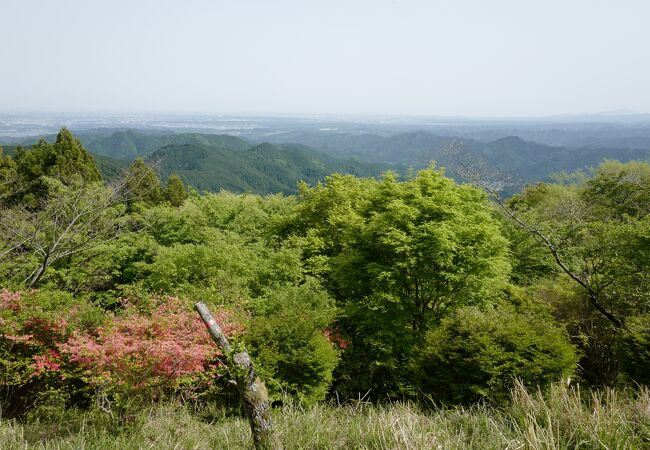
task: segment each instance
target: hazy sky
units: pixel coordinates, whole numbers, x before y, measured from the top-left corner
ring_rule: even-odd
[[[626,108],[650,113],[650,1],[642,0],[421,0],[301,0],[204,0],[0,0],[0,112],[35,111],[285,113],[343,113],[478,116],[521,116],[603,111]]]

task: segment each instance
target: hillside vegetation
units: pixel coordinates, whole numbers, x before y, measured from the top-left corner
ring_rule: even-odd
[[[165,181],[142,159],[136,159],[111,183],[104,181],[91,154],[69,130],[62,129],[52,144],[44,141],[0,161],[0,447],[91,447],[196,446],[239,448],[249,444],[227,360],[210,340],[192,305],[204,300],[236,348],[248,350],[276,408],[277,437],[286,448],[468,447],[574,447],[641,448],[649,446],[650,318],[650,164],[640,161],[607,161],[589,173],[572,174],[555,183],[533,183],[505,201],[491,185],[459,184],[434,165],[402,177],[391,171],[374,178],[333,172],[319,183],[311,182],[332,168],[354,170],[339,160],[317,159],[305,147],[266,144],[244,149],[228,149],[217,143],[170,144],[155,152]],[[227,158],[250,167],[249,178],[226,178],[235,165],[221,167],[224,179],[272,192],[289,178],[310,180],[297,184],[295,195],[188,191],[183,177],[204,175],[200,167]]]
[[[461,182],[462,178],[455,170],[457,158],[470,159],[501,174],[509,194],[520,191],[526,184],[549,180],[558,172],[588,171],[610,158],[624,162],[650,159],[650,150],[643,138],[623,140],[607,140],[570,146],[549,145],[525,140],[515,135],[482,140],[439,135],[424,131],[400,133],[383,136],[367,133],[326,131],[322,132],[295,132],[264,135],[263,141],[249,142],[236,136],[195,133],[176,133],[147,130],[99,130],[81,132],[80,141],[96,156],[102,174],[110,180],[129,162],[137,158],[161,162],[163,178],[175,172],[188,184],[199,190],[217,191],[224,188],[235,192],[276,193],[295,193],[296,181],[302,180],[312,183],[335,171],[362,176],[375,176],[389,168],[404,175],[410,169],[424,169],[433,161],[446,168],[448,175]],[[15,152],[15,145],[5,147],[6,155]]]
[[[156,151],[150,155],[149,160],[159,164],[162,176],[166,177],[172,174],[177,174],[188,184],[199,190],[216,192],[223,189],[235,192],[251,192],[263,194],[274,193],[297,193],[297,183],[303,181],[312,184],[324,179],[326,175],[336,172],[364,176],[378,176],[382,166],[353,160],[344,160],[317,153],[305,146],[289,144],[281,145],[262,144],[244,149],[234,149],[212,144],[196,144],[171,144]]]

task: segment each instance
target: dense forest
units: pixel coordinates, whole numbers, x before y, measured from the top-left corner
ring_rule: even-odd
[[[276,408],[315,423],[333,420],[322,408],[328,401],[342,408],[373,402],[372,414],[391,416],[395,407],[458,414],[435,419],[462,422],[495,435],[493,443],[464,440],[466,445],[497,446],[551,442],[529,430],[549,432],[555,445],[614,448],[623,439],[628,449],[649,446],[648,385],[650,381],[650,165],[636,152],[624,162],[608,160],[592,170],[566,173],[549,181],[554,168],[540,161],[535,181],[504,198],[492,176],[460,153],[417,153],[417,160],[376,158],[374,164],[326,155],[299,144],[250,144],[236,137],[124,133],[96,138],[88,147],[64,128],[53,140],[9,149],[0,160],[0,409],[2,418],[15,419],[12,432],[71,410],[101,416],[108,437],[148,408],[192,404],[183,420],[209,415],[218,423],[234,408],[234,392],[227,365],[191,306],[199,300],[208,304],[234,345],[248,350]],[[585,165],[558,147],[551,154],[535,146],[517,158],[504,152],[517,138],[507,138],[474,151],[504,171],[537,154],[553,160],[573,159],[577,170]],[[404,441],[371,441],[373,433],[355,437],[344,432],[312,449],[340,442],[342,447],[400,446]],[[479,426],[480,408],[492,408],[493,422]],[[310,433],[286,429],[283,438],[302,439]],[[556,411],[563,411],[565,423],[554,423]],[[431,158],[449,166],[450,177]],[[592,420],[603,413],[599,431]],[[289,419],[276,418],[281,431]],[[425,440],[423,447],[439,445]]]

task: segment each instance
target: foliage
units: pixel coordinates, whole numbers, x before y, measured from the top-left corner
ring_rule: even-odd
[[[23,414],[38,405],[49,402],[54,399],[83,405],[83,399],[89,397],[75,369],[65,364],[60,360],[60,352],[58,345],[66,341],[73,331],[90,331],[102,320],[100,311],[91,305],[74,299],[69,293],[52,291],[44,292],[14,292],[3,289],[0,293],[0,376],[0,408],[5,416],[9,417]]]
[[[625,374],[629,379],[638,384],[647,386],[650,385],[650,314],[643,314],[635,317],[628,322],[627,327],[621,339],[621,351],[622,367]]]
[[[620,341],[626,331],[626,323],[650,311],[650,223],[647,213],[647,193],[650,188],[650,164],[638,162],[621,163],[609,161],[594,171],[594,176],[582,183],[568,186],[556,185],[539,185],[530,187],[509,201],[519,219],[527,222],[534,235],[551,251],[562,274],[557,280],[566,277],[580,289],[569,298],[580,300],[581,304],[572,304],[578,314],[565,314],[564,320],[569,324],[576,342],[582,350],[581,373],[584,379],[598,385],[612,385],[618,382],[620,352],[630,355],[621,345],[629,340]]]
[[[188,194],[182,181],[177,175],[171,175],[167,181],[167,186],[165,190],[165,198],[171,205],[176,207],[181,206],[187,197]]]
[[[572,375],[576,367],[577,355],[565,332],[551,322],[548,316],[529,312],[518,312],[505,304],[494,308],[465,307],[460,309],[451,317],[444,319],[439,327],[429,332],[420,357],[415,359],[421,388],[438,400],[456,402],[473,402],[485,397],[498,401],[505,401],[516,377],[529,387],[546,387],[552,382]]]
[[[632,161],[625,163],[609,160],[600,165],[595,171],[593,177],[587,181],[583,195],[586,201],[590,203],[598,216],[604,217],[621,218],[625,216],[640,218],[650,214],[650,164],[638,161]]]
[[[510,201],[510,205],[527,221],[543,232],[553,243],[558,256],[574,279],[583,287],[592,306],[618,327],[630,316],[650,309],[649,269],[648,222],[644,209],[630,206],[643,203],[638,201],[650,187],[650,177],[645,177],[644,172],[650,173],[650,164],[632,162],[625,164],[611,162],[602,166],[584,186],[539,185],[528,188]],[[625,197],[629,203],[628,208],[621,205]],[[636,215],[626,215],[626,210]]]
[[[352,343],[343,356],[343,363],[339,370],[337,388],[349,395],[372,388],[378,395],[405,393],[412,386],[406,362],[428,329],[444,316],[463,304],[481,303],[495,296],[506,279],[509,268],[506,256],[506,243],[495,220],[491,216],[483,195],[473,188],[457,185],[432,167],[401,183],[389,172],[380,182],[336,175],[328,178],[326,185],[303,189],[301,202],[292,221],[285,222],[283,230],[303,246],[305,262],[312,272],[323,277],[342,310],[339,326]]]
[[[142,159],[138,158],[130,165],[127,177],[127,181],[123,187],[127,205],[129,209],[133,209],[134,205],[141,204],[148,206],[156,205],[162,202],[163,198],[163,193],[158,175]]]
[[[0,149],[0,204],[4,203],[5,200],[15,194],[15,186],[18,181],[18,174],[16,170],[16,164],[13,158],[4,155],[2,146]]]
[[[514,376],[549,393],[550,382],[573,371],[577,354],[581,355],[575,380],[591,386],[647,384],[650,299],[650,218],[648,214],[649,164],[607,162],[590,174],[568,175],[558,182],[533,185],[511,198],[501,215],[478,189],[456,183],[433,166],[402,179],[389,172],[379,179],[335,174],[312,186],[297,181],[315,182],[332,170],[373,176],[377,167],[331,159],[298,145],[254,145],[230,136],[121,133],[117,136],[102,130],[87,134],[87,142],[116,147],[124,156],[153,153],[165,177],[173,172],[164,191],[154,169],[137,159],[120,179],[107,185],[98,181],[84,148],[64,129],[55,143],[40,142],[31,151],[8,149],[15,157],[0,158],[0,285],[9,288],[39,287],[29,292],[4,291],[0,301],[1,399],[4,415],[46,414],[59,408],[97,408],[116,414],[120,406],[176,396],[211,401],[228,397],[218,380],[226,380],[214,347],[189,305],[199,300],[220,306],[222,326],[238,334],[233,345],[246,344],[274,399],[308,405],[336,395],[337,400],[415,398],[424,389],[434,402],[471,401],[487,397],[504,403]],[[186,192],[182,182],[214,189],[298,192],[298,196]],[[422,158],[430,153],[431,137],[416,133],[405,138]],[[500,148],[514,150],[520,143],[508,138],[484,150],[500,162]],[[513,411],[512,426],[537,426]]]
[[[69,360],[85,369],[88,382],[93,386],[125,392],[130,395],[146,393],[148,397],[155,398],[163,393],[170,393],[185,381],[192,386],[191,390],[201,390],[199,374],[211,368],[210,376],[216,376],[215,370],[219,364],[217,347],[212,343],[199,317],[178,299],[169,297],[161,300],[153,298],[145,310],[129,304],[122,313],[90,333],[75,333],[65,342],[58,345],[59,349]],[[232,313],[221,309],[214,313],[224,332],[229,335],[242,330],[230,320]]]
[[[250,329],[245,338],[254,358],[266,380],[272,394],[284,393],[297,398],[307,404],[324,399],[332,379],[332,373],[338,361],[337,351],[325,335],[326,331],[332,324],[336,311],[332,300],[313,279],[302,285],[282,287],[256,300],[250,325]]]
[[[526,231],[518,227],[501,214],[496,217],[499,219],[504,237],[507,239],[509,247],[510,261],[512,268],[510,275],[510,281],[514,284],[520,286],[525,286],[534,284],[537,282],[557,276],[558,272],[558,268],[552,256],[545,247]]]
[[[38,200],[47,194],[47,184],[42,181],[42,177],[55,178],[65,184],[76,182],[80,178],[85,182],[90,183],[100,181],[101,176],[90,153],[84,148],[79,140],[73,136],[69,130],[63,128],[58,134],[53,145],[42,139],[29,150],[19,148],[14,158],[16,178],[12,200],[20,200],[33,207],[37,205]]]
[[[185,183],[201,191],[218,191],[224,189],[234,192],[253,192],[261,194],[280,193],[292,194],[297,192],[296,186],[299,181],[314,183],[333,172],[349,173],[361,176],[376,176],[385,166],[381,166],[348,159],[339,159],[317,152],[309,147],[292,144],[273,145],[265,143],[243,150],[225,147],[218,143],[197,141],[189,143],[175,143],[162,147],[150,155],[150,161],[159,161],[162,177],[176,174],[182,178]]]

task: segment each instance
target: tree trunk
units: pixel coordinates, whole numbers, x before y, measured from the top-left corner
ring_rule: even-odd
[[[248,417],[256,449],[271,449],[280,448],[276,443],[273,437],[270,405],[265,384],[256,376],[251,359],[246,351],[234,353],[231,345],[207,307],[204,302],[198,302],[194,307],[205,324],[211,337],[223,353],[229,366],[229,371],[234,377],[242,404]]]
[[[49,266],[50,262],[49,261],[49,255],[46,255],[43,262],[39,268],[38,269],[36,273],[31,279],[29,283],[29,288],[32,289],[36,288],[41,278]]]

